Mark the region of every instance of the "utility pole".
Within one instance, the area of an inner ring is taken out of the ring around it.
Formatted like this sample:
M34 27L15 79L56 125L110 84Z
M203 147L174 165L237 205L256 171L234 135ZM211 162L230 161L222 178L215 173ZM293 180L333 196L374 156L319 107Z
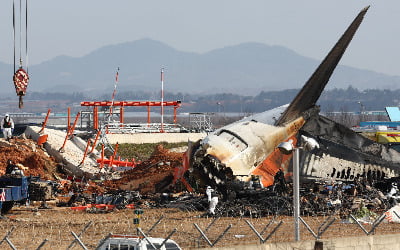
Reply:
M299 160L300 148L296 147L294 148L293 163L293 195L294 223L295 231L294 229L295 241L300 241L300 227L299 223L300 211L300 198L299 191L300 187L299 182Z
M365 120L364 117L365 112L365 108L364 104L360 101L356 102L360 105L360 121L364 121Z

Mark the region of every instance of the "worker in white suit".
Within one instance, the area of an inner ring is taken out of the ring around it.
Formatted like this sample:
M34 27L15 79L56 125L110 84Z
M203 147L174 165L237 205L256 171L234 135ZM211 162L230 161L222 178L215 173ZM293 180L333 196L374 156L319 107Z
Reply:
M208 211L210 215L215 215L215 209L218 203L218 195L217 191L212 188L210 187L212 186L207 186L206 190L206 194L208 199L209 205L209 211Z
M14 129L14 124L13 119L8 115L10 114L6 114L4 118L1 121L1 129L3 133L5 139L8 141L12 138L12 134Z

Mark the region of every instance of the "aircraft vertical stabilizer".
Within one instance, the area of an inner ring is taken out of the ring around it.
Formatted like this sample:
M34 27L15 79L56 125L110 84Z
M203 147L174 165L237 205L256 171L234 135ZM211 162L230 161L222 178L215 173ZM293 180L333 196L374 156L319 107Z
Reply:
M290 156L283 155L277 148L280 142L291 140L296 143L296 136L301 128L313 117L318 109L315 105L334 70L353 37L369 7L365 7L357 16L322 62L291 103L276 122L271 121L276 116L266 112L246 118L213 131L189 150L186 155L188 163L186 169L190 169L190 176L197 186L204 187L208 185L216 187L223 193L224 197L228 197L236 183L249 182L254 174L261 177L260 181L265 186L273 185L277 172L289 173ZM272 113L277 115L286 107L281 107Z
M311 108L315 105L333 72L345 51L362 21L369 7L368 5L360 12L345 32L309 79L278 120L275 125L279 126L295 119L305 111Z

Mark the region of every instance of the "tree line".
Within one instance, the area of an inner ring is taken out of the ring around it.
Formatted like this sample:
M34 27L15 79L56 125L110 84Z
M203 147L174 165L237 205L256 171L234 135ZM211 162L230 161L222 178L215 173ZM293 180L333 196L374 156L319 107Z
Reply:
M226 93L206 94L175 93L167 92L164 95L164 100L169 101L181 100L182 104L179 112L200 112L239 113L248 114L257 113L289 103L295 96L300 89L289 89L280 91L263 91L254 96L250 96ZM320 105L322 112L349 112L376 111L383 110L388 106L399 106L400 100L400 90L375 89L359 90L351 86L346 89L336 89L325 90L322 94L317 104ZM67 100L73 103L84 101L98 101L111 100L111 95L104 95L97 97L89 97L82 93L78 92L70 94L64 93L55 93L29 92L24 100L58 100L63 101ZM115 100L123 101L152 100L160 100L160 92L133 91L117 92L115 96ZM143 111L136 107L131 111Z

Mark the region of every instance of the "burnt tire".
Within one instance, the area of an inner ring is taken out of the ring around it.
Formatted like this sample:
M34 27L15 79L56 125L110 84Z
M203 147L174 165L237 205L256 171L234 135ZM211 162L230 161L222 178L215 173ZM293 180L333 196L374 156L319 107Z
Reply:
M4 202L3 202L1 210L1 214L5 214L9 212L12 208L14 204L14 201L6 201Z

